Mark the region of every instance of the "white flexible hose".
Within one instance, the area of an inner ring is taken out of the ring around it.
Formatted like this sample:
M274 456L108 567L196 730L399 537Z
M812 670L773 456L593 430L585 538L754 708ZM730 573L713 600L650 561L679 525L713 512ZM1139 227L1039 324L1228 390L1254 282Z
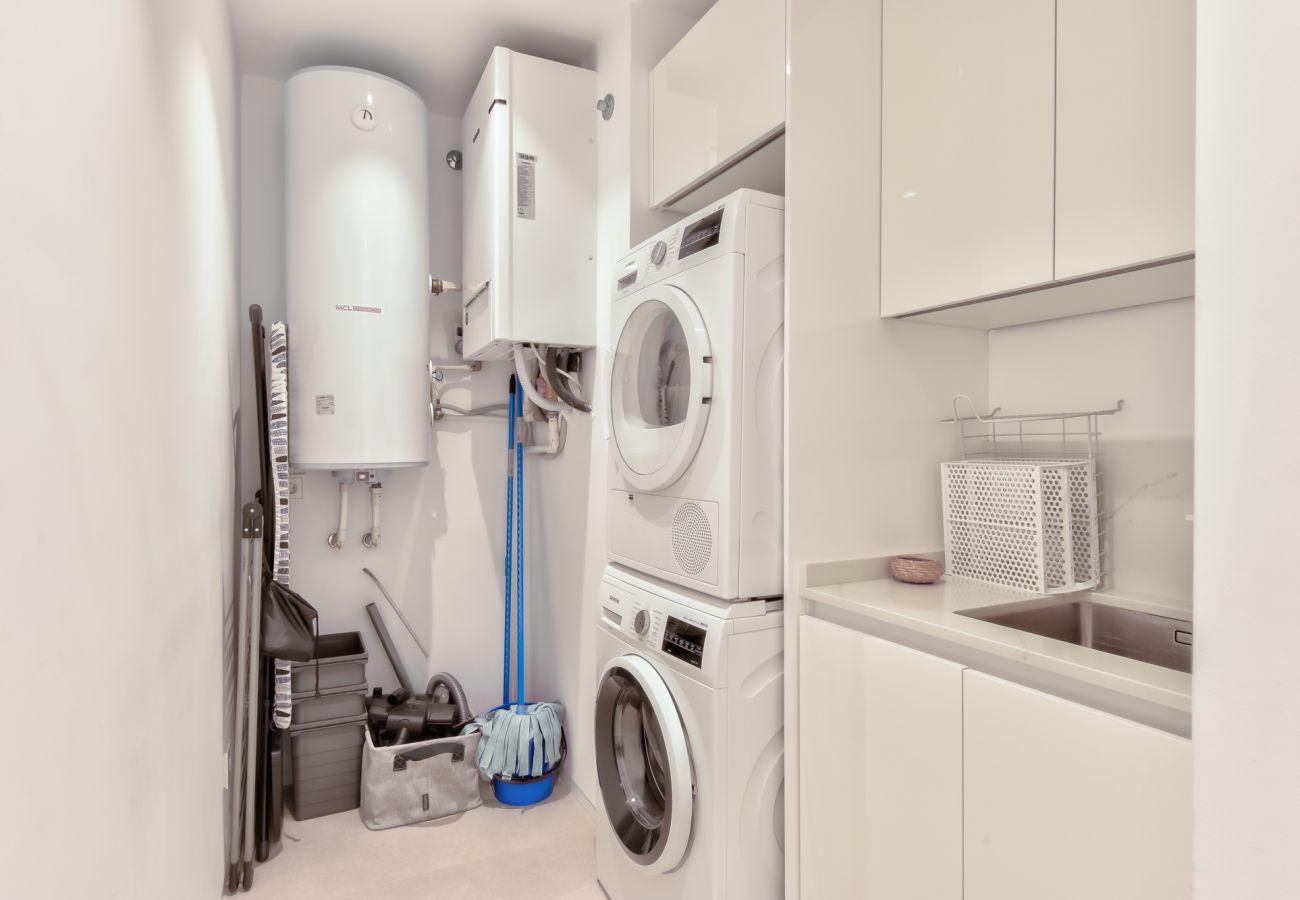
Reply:
M347 533L348 487L347 482L339 481L339 524L336 532L331 535L328 541L330 547L337 549L342 549L346 542Z
M472 417L476 416L498 418L504 420L508 419L508 404L494 404L481 407L467 408L447 403L440 403L440 408L449 414L459 417Z
M549 440L546 445L529 446L525 447L525 453L531 455L538 455L552 457L558 455L563 448L564 442L563 436L564 420L557 414L548 412L547 419Z
M363 540L363 544L369 548L379 547L381 538L380 523L380 514L382 494L382 484L372 483L369 489L371 512L371 528Z
M531 377L528 373L528 363L524 354L524 348L522 344L515 344L513 352L518 379L523 388L528 399L536 406L546 411L553 412L563 412L569 409L568 405L558 400L549 400L538 393Z

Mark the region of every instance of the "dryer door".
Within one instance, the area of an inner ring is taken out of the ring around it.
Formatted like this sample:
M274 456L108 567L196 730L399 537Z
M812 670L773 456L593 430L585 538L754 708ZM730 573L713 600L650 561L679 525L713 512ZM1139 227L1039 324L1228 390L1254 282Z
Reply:
M644 491L663 490L681 477L693 461L706 427L712 393L712 352L704 321L692 300L679 289L665 285L651 288L626 302L635 304L624 321L616 343L610 383L610 418L622 475L631 487Z
M635 655L623 655L608 663L598 685L595 712L596 762L601 795L610 826L629 858L652 873L668 872L677 867L684 858L692 827L694 786L690 756L685 731L668 686L647 660Z

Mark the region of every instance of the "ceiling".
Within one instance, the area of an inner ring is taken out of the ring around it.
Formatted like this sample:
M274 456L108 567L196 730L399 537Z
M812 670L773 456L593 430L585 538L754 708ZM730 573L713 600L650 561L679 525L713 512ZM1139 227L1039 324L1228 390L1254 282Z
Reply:
M618 0L330 0L232 0L231 5L240 66L245 73L283 79L305 66L329 64L354 66L374 70L409 84L422 95L431 112L461 117L494 45L571 64L590 65L596 40L619 12ZM676 9L706 9L710 0L639 0Z

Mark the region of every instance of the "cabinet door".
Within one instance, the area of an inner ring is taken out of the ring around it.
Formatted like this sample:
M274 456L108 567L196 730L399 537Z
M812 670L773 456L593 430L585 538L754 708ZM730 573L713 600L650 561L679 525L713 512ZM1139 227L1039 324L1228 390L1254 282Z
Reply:
M961 800L962 666L805 615L800 622L800 765L801 891L805 898L862 898L870 900L959 900L962 891Z
M1195 1L1189 0L1058 0L1056 279L1062 279L1192 252L1194 244Z
M1191 893L1191 746L1188 740L1046 694L968 670L964 674L965 900L1187 900Z
M1053 129L1054 3L1037 0L885 0L883 7L881 314L892 316L1052 281L1053 271ZM844 177L872 177L865 169Z
M719 0L690 31L654 68L651 75L652 137L652 202L656 207L688 186L733 162L781 128L785 114L785 0Z

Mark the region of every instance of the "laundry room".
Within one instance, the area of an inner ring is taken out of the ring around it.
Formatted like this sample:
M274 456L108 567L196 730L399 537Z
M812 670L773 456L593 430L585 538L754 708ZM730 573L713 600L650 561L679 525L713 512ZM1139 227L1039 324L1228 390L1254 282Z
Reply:
M0 829L4 897L334 900L1201 900L1300 897L1300 704L1299 609L1283 582L1300 490L1291 451L1300 429L1276 400L1298 391L1299 124L1298 6L1233 0L170 0L66 0L9 5L0 35L0 78L11 90L0 128L0 243L7 327L0 330L1 464L10 477L0 540L12 637L0 660L5 684L25 690L0 758L8 815Z
M319 637L307 661L272 654L256 685L273 711L273 728L232 734L234 752L253 735L249 800L230 804L227 890L263 890L268 897L349 896L374 878L353 857L394 853L398 860L379 883L401 892L434 878L447 896L657 896L666 882L688 891L722 878L731 897L779 891L784 827L781 699L784 75L783 3L574 3L572 27L557 29L543 12L505 3L458 11L398 9L360 24L354 10L232 4L239 75L241 409L267 408L268 429L241 419L238 494L271 498L263 537L279 587L260 601L312 608ZM463 847L458 855L411 857L418 835ZM455 30L461 40L430 53L419 34ZM735 835L732 810L743 804L763 811ZM412 774L375 780L400 755ZM743 48L749 68L722 63L728 48ZM446 785L413 793L410 784L440 777ZM728 696L732 680L750 684L751 697ZM763 848L741 864L741 844Z

